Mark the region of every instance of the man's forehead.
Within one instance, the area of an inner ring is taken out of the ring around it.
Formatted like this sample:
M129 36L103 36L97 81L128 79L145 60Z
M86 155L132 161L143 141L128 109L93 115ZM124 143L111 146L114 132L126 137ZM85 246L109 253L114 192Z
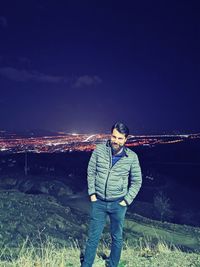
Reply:
M120 133L117 129L114 128L112 134L113 135L117 136L118 137L125 137L125 134Z

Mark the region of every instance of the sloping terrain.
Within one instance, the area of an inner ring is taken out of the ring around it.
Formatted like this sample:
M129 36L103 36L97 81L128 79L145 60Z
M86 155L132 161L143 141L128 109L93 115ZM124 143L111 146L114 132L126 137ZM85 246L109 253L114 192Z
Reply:
M62 245L67 245L71 239L84 239L86 230L84 225L82 226L83 219L74 212L67 206L63 206L57 202L55 198L51 196L42 194L40 195L35 195L27 194L17 191L0 191L0 247L17 247L23 243L28 238L35 246L39 242L47 237Z
M185 251L200 251L200 228L191 226L174 224L165 222L163 223L159 221L152 220L136 214L132 214L132 213L128 211L126 217L124 231L124 236L126 241L130 244L136 244L142 240L151 240L154 244L161 240L165 242L170 245L174 245ZM67 204L71 207L83 213L88 214L89 210L89 201L84 196L80 198L75 198L67 200ZM105 228L104 233L107 232ZM107 225L107 229L110 227Z
M18 247L27 239L35 246L47 237L62 246L70 246L72 240L77 240L79 247L83 246L87 237L89 202L86 198L73 198L62 204L52 196L42 194L38 195L27 194L17 191L0 191L0 247ZM175 245L183 250L198 251L200 246L200 228L167 223L162 223L157 221L151 220L135 214L130 214L128 211L124 231L125 242L131 245L138 245L139 242L143 243L149 240L152 245L157 243L161 240L170 245ZM102 240L109 245L110 237L108 233L109 222L105 228Z

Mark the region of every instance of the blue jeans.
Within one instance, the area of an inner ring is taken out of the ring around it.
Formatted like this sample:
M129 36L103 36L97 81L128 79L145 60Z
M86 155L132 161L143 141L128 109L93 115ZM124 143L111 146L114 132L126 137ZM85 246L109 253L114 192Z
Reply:
M91 203L91 215L89 229L88 238L85 251L84 260L81 266L84 267L92 267L95 257L98 244L103 230L106 222L107 214L110 219L110 229L112 241L111 250L108 262L109 262L109 267L117 267L119 262L123 243L123 238L122 238L124 218L126 213L127 207L119 204L120 201L107 202L102 200L97 199L97 201Z

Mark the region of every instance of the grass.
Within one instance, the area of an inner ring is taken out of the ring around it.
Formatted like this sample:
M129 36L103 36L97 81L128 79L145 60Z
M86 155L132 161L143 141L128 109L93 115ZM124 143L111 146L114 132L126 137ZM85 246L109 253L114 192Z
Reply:
M76 267L80 266L79 258L80 252L87 236L88 220L87 214L82 211L62 206L53 198L42 195L33 196L24 194L19 192L1 192L0 235L0 267ZM200 228L155 221L135 214L128 214L124 227L124 244L120 263L118 267L200 267ZM108 221L98 248L98 252L103 252L109 255L110 239ZM105 262L97 255L95 259L94 267L100 267L105 266ZM25 240L23 239L27 236L30 236Z
M27 238L20 247L14 249L10 249L7 247L1 248L0 253L0 267L76 267L80 266L79 255L80 257L80 249L77 241L71 240L71 246L67 247L61 247L60 245L56 245L53 241L47 239L44 241L40 240L40 244L37 246L33 245L28 238ZM118 267L190 267L200 267L200 253L188 253L182 252L179 248L172 245L169 247L164 241L160 241L153 247L150 240L144 239L146 240L139 240L137 246L131 246L127 243L125 243L123 248L120 262ZM109 249L105 242L101 242L95 260L94 267L101 267L105 266L105 262L97 255L99 251L109 254Z
M183 225L174 224L170 223L162 223L158 221L148 219L144 217L137 215L133 215L133 219L130 218L125 220L124 234L127 240L131 240L135 241L134 236L147 236L153 239L158 240L165 242L169 244L173 244L177 247L181 247L183 249L192 251L199 250L200 246L200 228Z

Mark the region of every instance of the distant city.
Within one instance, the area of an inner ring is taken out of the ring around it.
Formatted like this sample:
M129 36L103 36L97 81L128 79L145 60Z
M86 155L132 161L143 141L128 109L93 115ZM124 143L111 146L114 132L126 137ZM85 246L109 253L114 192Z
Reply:
M2 130L0 132L0 153L23 153L27 152L42 153L53 153L79 151L91 151L95 148L96 144L104 142L111 136L108 134L81 134L75 133L53 132L55 133L47 132L43 132L38 133L34 132L22 133L12 133ZM131 147L134 146L147 146L151 147L160 144L166 144L173 143L182 142L187 139L200 138L200 133L194 134L177 134L173 135L169 134L161 135L129 135L126 145Z

